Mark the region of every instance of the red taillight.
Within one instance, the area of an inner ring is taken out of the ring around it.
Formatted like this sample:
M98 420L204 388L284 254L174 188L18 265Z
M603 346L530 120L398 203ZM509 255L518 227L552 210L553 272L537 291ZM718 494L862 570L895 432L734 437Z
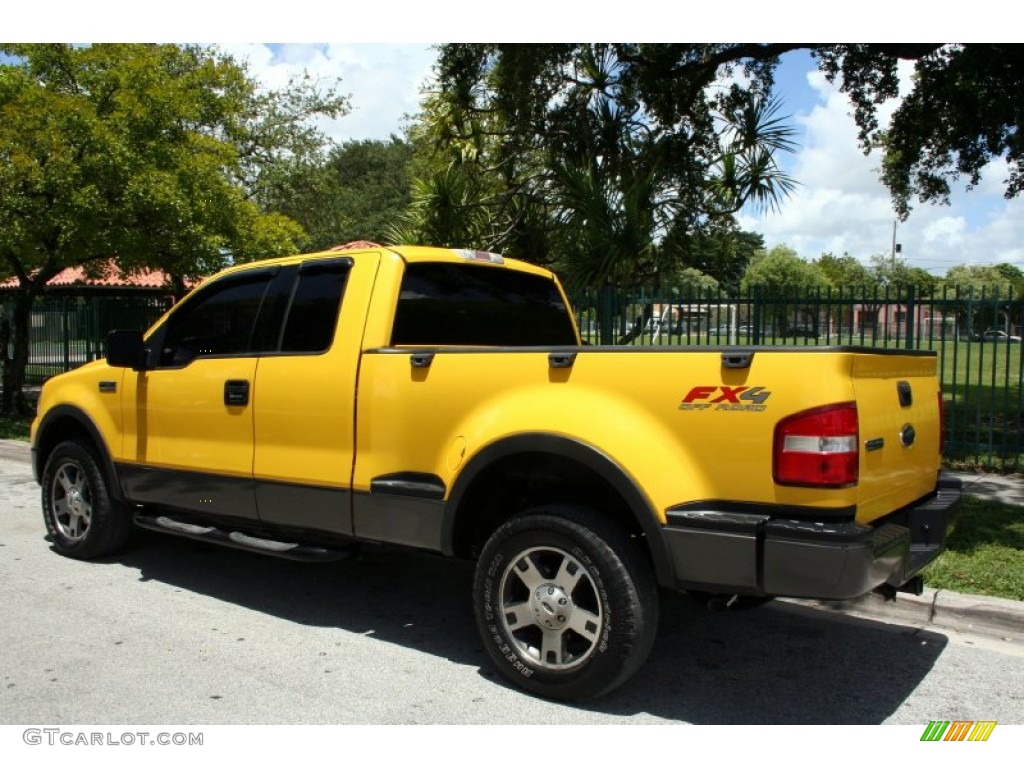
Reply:
M823 487L845 487L857 484L859 469L859 446L857 406L850 402L821 407L798 413L781 421L775 428L773 458L773 476L776 483L784 485Z

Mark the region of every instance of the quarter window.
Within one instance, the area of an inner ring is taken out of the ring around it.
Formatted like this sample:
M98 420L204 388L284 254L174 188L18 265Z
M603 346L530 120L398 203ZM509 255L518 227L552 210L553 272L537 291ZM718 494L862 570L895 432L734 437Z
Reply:
M341 300L351 264L349 260L338 261L308 262L302 266L292 296L281 338L280 351L284 353L313 353L326 351L331 345L337 323Z

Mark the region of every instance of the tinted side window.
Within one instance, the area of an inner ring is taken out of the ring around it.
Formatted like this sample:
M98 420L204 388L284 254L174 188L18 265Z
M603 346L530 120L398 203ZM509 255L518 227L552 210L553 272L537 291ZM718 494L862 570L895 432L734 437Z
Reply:
M337 323L341 300L351 264L349 260L333 261L305 263L299 271L298 281L293 292L285 326L283 330L280 347L280 352L322 352L330 347Z
M249 353L256 320L272 274L261 273L219 280L174 313L168 321L168 325L162 341L159 366L182 366L199 356L211 356Z
M392 336L392 345L541 346L575 345L577 341L568 311L554 282L541 276L480 265L422 263L409 265L404 276Z

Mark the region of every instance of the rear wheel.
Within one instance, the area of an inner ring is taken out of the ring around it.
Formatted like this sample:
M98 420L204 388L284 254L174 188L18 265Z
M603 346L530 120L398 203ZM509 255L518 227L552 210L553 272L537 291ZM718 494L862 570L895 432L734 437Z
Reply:
M652 570L636 543L622 530L590 509L567 505L554 505L535 509L500 526L486 543L477 567L474 589L475 617L488 654L504 675L524 689L550 698L577 700L603 695L626 681L646 659L655 638L659 600Z
M47 459L42 478L42 503L45 524L53 546L61 554L81 559L95 558L110 554L123 547L131 531L130 511L111 496L109 486L92 449L74 441L68 441L58 445Z

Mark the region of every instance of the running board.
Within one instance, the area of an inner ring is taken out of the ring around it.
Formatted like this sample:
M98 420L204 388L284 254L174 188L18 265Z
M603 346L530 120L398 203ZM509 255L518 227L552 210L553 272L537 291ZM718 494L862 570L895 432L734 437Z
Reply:
M135 525L147 530L174 535L228 547L286 559L307 562L328 562L348 559L354 557L358 551L356 545L327 548L311 546L256 537L237 531L227 531L211 526L186 523L164 516L136 515L134 519Z

